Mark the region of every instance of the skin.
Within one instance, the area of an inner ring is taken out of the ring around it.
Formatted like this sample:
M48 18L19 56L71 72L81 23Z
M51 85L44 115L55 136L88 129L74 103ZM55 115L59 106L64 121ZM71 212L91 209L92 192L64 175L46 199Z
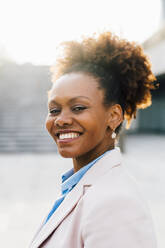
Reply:
M54 83L49 93L48 102L48 115L46 121L46 128L55 141L59 152L63 157L72 158L75 172L105 152L114 148L115 140L111 138L112 130L115 130L123 120L122 110L120 104L114 104L108 108L103 105L104 94L104 90L100 88L98 80L92 76L84 73L70 73L62 76ZM70 132L73 131L80 134L80 136L73 139L69 139L61 141L57 135L58 132Z

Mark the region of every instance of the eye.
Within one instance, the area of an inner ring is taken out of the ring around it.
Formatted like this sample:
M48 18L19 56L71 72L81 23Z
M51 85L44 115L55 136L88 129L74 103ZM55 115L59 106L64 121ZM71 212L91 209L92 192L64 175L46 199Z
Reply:
M52 109L49 109L49 113L52 114L58 115L56 114L60 113L60 109L56 108Z
M76 112L80 112L86 109L87 107L79 105L78 106L74 106L72 109L72 111Z

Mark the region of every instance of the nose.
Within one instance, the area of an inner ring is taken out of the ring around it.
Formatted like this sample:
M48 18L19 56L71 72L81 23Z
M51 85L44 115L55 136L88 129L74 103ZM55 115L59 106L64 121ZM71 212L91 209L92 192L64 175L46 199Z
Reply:
M70 126L71 125L73 121L72 122L72 118L69 114L65 113L60 113L56 118L54 121L55 126L60 127L66 126Z

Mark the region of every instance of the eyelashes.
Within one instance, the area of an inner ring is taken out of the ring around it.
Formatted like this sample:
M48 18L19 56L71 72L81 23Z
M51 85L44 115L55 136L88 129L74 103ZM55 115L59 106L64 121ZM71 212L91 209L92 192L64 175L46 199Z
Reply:
M85 110L87 107L83 106L76 106L72 108L72 112L73 111L77 112Z
M77 106L73 106L71 109L71 111L75 113L79 113L88 108L85 106L79 105L75 105ZM59 108L52 108L54 109L49 109L49 113L51 114L58 115L61 111L61 109Z
M49 113L52 114L56 114L60 113L60 109L59 109L53 108L55 109L49 109Z

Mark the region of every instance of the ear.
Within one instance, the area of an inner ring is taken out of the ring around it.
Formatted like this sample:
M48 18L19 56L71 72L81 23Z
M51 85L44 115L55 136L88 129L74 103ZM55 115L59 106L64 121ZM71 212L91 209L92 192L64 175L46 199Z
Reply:
M108 111L108 125L111 129L111 130L115 131L118 126L123 122L123 112L121 106L119 104L115 104L111 106Z

